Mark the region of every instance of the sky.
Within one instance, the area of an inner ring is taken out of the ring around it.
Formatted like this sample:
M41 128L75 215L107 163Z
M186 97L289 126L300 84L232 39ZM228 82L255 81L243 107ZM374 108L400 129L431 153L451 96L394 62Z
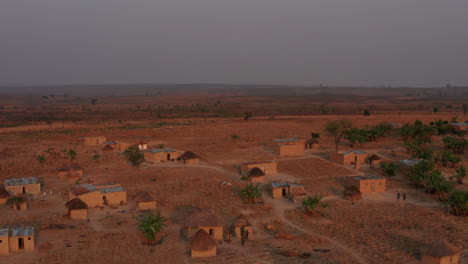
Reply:
M468 84L468 0L462 0L0 0L0 86L76 84L182 83L271 84L306 85L439 87L448 84L463 86Z

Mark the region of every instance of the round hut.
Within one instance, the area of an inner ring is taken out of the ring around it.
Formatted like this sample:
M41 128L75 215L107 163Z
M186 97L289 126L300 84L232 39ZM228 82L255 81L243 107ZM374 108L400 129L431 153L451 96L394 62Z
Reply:
M369 167L379 166L381 162L381 157L375 154L372 155L367 158L368 164L371 166Z
M353 186L348 186L344 191L344 197L342 198L352 201L362 200L362 196L361 193L357 187Z
M189 246L189 247L191 251L191 258L216 256L216 249L217 244L215 240L204 230L200 229L195 234L190 241Z
M265 179L265 174L260 168L256 167L254 168L252 168L247 174L251 182L257 183L261 182L265 182L266 178Z
M87 219L88 206L80 199L78 198L74 198L66 203L65 205L68 209L68 215L70 219Z
M240 239L243 232L248 231L248 238L251 238L253 234L253 228L251 224L248 220L244 215L240 214L235 220L232 225L233 225L234 231L235 236Z
M180 160L185 164L198 164L199 162L199 157L195 153L190 151L186 151L180 156Z
M452 245L446 240L442 240L434 243L421 250L421 262L424 264L459 264L459 258L461 251L460 249Z
M137 209L142 210L149 210L154 209L157 207L157 203L156 198L148 192L145 192L135 197L135 201L137 202Z

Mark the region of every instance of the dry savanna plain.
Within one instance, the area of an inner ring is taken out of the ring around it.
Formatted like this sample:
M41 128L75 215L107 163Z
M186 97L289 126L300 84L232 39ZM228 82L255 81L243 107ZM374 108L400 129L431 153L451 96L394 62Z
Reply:
M136 263L224 263L228 264L281 263L357 263L421 263L426 248L435 242L446 241L459 251L459 263L468 264L468 219L466 215L454 215L453 209L424 187L415 188L402 164L391 177L379 167L364 162L359 166L337 162L331 157L337 152L334 137L325 131L326 125L332 121L348 118L356 128L368 128L382 123L413 124L417 120L428 126L438 120L463 123L468 120L462 106L468 102L468 88L351 88L329 87L257 87L202 85L148 86L61 87L21 88L14 92L10 89L0 89L0 189L6 188L6 179L36 177L41 179L40 194L27 195L27 210L14 210L11 204L0 205L0 227L34 227L34 249L0 255L0 263L44 264L107 263L131 264ZM99 184L119 183L126 191L126 201L118 205L105 205L87 209L86 219L70 219L66 204L70 199L70 189L79 184ZM184 226L193 210L210 208L222 221L223 237L215 240L216 256L192 257L193 238L184 234ZM85 145L85 137L101 136L110 141L147 144L147 149L171 149L194 152L200 161L193 163L162 157L163 162L143 162L136 166L131 165L123 151L104 150L105 144ZM343 138L338 145L338 151L362 150L369 157L375 153L383 164L413 158L403 143L400 127L395 127L380 139L359 145ZM277 172L265 175L258 188L262 195L251 203L241 191L251 184L242 166L245 162L277 162ZM307 212L300 201L295 203L288 197L274 197L271 184L286 183L300 184L308 197L319 196L326 205ZM343 199L348 177L374 175L386 181L384 191L362 192L360 200ZM311 133L320 133L317 147L304 149L295 155L279 155L277 139L294 137L311 140ZM148 245L139 227L139 222L148 212L161 215L167 219L166 226L158 235L155 243ZM455 191L468 191L468 176L457 183L451 177L461 167L468 167L467 149L456 155L461 160L454 166L438 166L441 176L452 184ZM250 223L252 232L245 241L233 235L233 223L241 213ZM83 167L83 175L72 181L59 177L56 169L72 163ZM436 154L446 151L442 135L434 132L425 146ZM138 210L137 196L148 191L156 199L156 207L149 210ZM459 140L467 139L466 135L452 135Z

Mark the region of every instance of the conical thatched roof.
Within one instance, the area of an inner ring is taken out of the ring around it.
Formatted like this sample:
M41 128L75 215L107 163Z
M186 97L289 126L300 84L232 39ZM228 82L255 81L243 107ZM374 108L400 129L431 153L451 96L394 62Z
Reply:
M460 249L452 245L447 241L446 240L443 240L435 242L427 247L422 249L421 252L424 255L432 256L437 257L451 256L457 254L458 254L462 251Z
M247 226L251 226L250 222L248 220L244 215L240 214L233 223L233 226L238 227Z
M216 241L204 230L200 228L195 234L190 241L189 246L190 249L198 251L206 251L210 250L217 245Z
M110 151L114 149L111 145L107 144L103 149L105 151Z
M135 201L138 202L149 202L156 201L156 198L153 196L148 192L145 192L141 194L136 197L135 196Z
M0 189L0 198L9 198L10 196L10 194L4 189Z
M57 167L57 171L66 171L77 170L81 170L83 169L80 165L76 163L71 163L73 164L65 164L58 168Z
M375 154L374 154L370 156L369 155L368 160L372 161L377 160L381 160L381 157Z
M187 151L183 153L180 157L182 159L195 159L199 158L195 153L190 151Z
M194 211L184 219L183 224L185 226L193 227L204 226L222 226L225 224L224 220L211 209L207 208L203 209L197 209Z
M82 200L78 198L74 198L66 203L65 205L69 210L73 210L88 209L88 207Z
M252 169L248 172L247 176L250 177L258 177L265 176L265 174L260 168L256 167Z

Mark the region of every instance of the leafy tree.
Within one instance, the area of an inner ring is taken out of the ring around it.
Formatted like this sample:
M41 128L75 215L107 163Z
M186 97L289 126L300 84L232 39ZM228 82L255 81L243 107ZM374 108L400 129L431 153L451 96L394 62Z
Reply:
M43 167L46 161L46 157L43 155L38 155L36 158L37 162L38 160L41 166L42 167Z
M133 166L137 166L141 164L144 160L144 156L142 152L140 150L137 145L132 145L123 152L124 156L126 156L128 160Z
M247 120L253 116L253 113L251 112L246 112L244 115L244 120Z
M90 101L91 105L96 105L97 103L97 99L93 99Z
M333 120L328 122L325 126L325 130L327 134L333 137L335 142L336 150L338 150L338 146L342 138L346 131L352 127L353 125L352 121L348 119L341 119L339 120Z
M162 216L161 215L159 211L156 215L155 215L149 212L145 214L145 215L138 219L139 225L138 224L138 229L144 236L147 240L149 245L155 245L157 241L156 242L156 238L157 234L161 232L167 226L166 222L168 219Z
M70 161L72 161L76 158L77 154L77 152L73 149L68 149L67 153L66 154L70 157Z
M344 134L345 139L349 140L350 142L350 147L354 147L355 142L358 142L360 146L367 142L367 138L368 138L366 134L367 134L365 130L360 129L356 128L352 128L347 130L346 130Z
M312 132L311 135L312 138L320 138L320 133L316 133Z
M318 195L313 195L315 196L308 196L302 200L302 207L305 213L308 214L312 214L314 213L316 208L319 207L326 208L330 205L322 202L322 197Z
M453 151L455 155L456 154L463 154L464 152L465 147L468 145L468 140L464 139L458 139L455 137L451 136L447 136L443 138L443 142L445 146L445 148Z
M242 197L246 199L248 203L250 203L252 204L256 202L256 199L261 198L262 196L261 190L259 189L259 185L247 184L242 190L241 188L241 193Z
M439 111L439 107L434 107L433 110L434 113L437 113Z
M381 163L381 168L384 174L390 176L395 176L396 169L397 170L400 166L400 165L393 162L384 162L386 163Z
M422 187L425 181L429 176L435 169L435 165L433 162L429 161L421 161L415 165L410 169L409 178L411 184L415 187Z
M449 196L446 202L445 202L452 210L453 214L457 215L458 216L467 216L468 214L468 193L467 191L459 190L454 190Z
M366 109L365 111L364 109L363 115L366 116L370 116L371 115L370 111Z
M456 174L452 175L451 178L456 180L458 184L463 184L463 180L465 176L466 178L466 168L462 165L456 170Z

